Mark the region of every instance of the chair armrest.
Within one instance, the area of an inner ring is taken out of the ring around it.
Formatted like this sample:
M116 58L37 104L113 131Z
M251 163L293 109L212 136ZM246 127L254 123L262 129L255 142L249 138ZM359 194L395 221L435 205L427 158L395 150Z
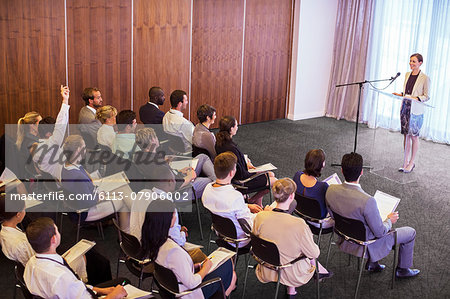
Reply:
M198 289L200 289L206 286L210 285L214 283L219 282L221 283L221 279L220 277L216 277L216 278L211 279L203 282L194 288L184 291L179 293L180 296L183 296L189 294Z
M241 184L243 184L254 179L255 178L259 176L264 175L267 177L268 171L263 172L257 173L253 175L246 179L242 180L237 180L235 181Z

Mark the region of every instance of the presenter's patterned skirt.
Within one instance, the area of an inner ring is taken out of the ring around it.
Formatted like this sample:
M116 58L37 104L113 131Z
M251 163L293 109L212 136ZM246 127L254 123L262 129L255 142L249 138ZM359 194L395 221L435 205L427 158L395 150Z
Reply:
M402 103L400 114L401 126L401 133L405 135L419 136L420 130L422 126L423 122L423 115L424 114L420 115L411 114L411 101L409 100L403 100Z

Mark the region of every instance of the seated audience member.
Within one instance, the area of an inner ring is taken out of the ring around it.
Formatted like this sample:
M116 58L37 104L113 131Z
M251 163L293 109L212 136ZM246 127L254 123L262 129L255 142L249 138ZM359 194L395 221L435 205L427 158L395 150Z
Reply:
M306 155L304 162L304 171L299 171L295 174L293 179L297 186L296 193L315 199L319 203L321 210L321 218L327 217L328 213L325 201L325 195L329 185L325 182L318 181L317 178L321 176L321 172L325 165L325 154L322 149L315 149L309 151ZM329 217L322 225L323 228L328 228L334 226L334 220ZM318 223L309 222L311 225L319 227Z
M52 219L43 217L45 218L39 218L29 224L26 231L26 235L29 242L36 253L36 255L30 258L25 267L24 276L25 283L30 293L45 298L96 298L96 295L106 295L106 298L123 298L127 296L126 290L119 284L125 280L123 278L112 281L106 282L103 287L92 287L83 283L67 263L61 255L57 254L56 249L60 244L61 236L57 228Z
M85 144L83 138L78 135L71 135L67 137L63 146L64 154L66 157L66 161L62 170L61 175L62 180L61 182L66 194L71 194L71 196L82 195L85 200L80 201L69 201L73 208L80 209L88 208L90 209L86 212L81 213L81 221L92 221L101 219L112 214L116 211L120 210L123 204L123 200L108 200L99 202L99 196L90 176L80 163L84 156L85 150Z
M41 115L34 111L26 113L23 117L18 120L16 145L18 150L19 150L21 159L25 160L26 164L30 156L30 151L33 144L39 141L39 136L38 127L39 123L42 119Z
M280 283L288 287L287 294L293 297L296 293L295 288L307 283L314 274L315 268L315 260L320 254L319 247L314 243L313 236L308 226L303 219L291 215L287 212L294 199L294 194L297 187L294 181L288 178L284 178L276 181L272 187L273 194L277 205L272 211L263 211L257 214L254 220L253 227L253 233L261 238L275 243L279 251L281 264L286 264L294 260L303 255L305 258L296 262L290 267L286 268L281 271ZM257 278L264 283L277 281L277 272L268 268L258 264L256 270ZM331 277L331 272L319 276L322 278Z
M97 140L98 144L106 146L112 150L114 149L114 142L116 138L116 133L114 129L114 126L116 123L117 110L113 106L108 105L101 107L97 110L96 117L102 124L97 133Z
M216 109L210 105L204 104L199 107L197 111L197 116L200 122L200 123L196 125L193 133L193 137L192 141L195 146L199 148L207 150L212 161L213 161L216 156L216 152L215 147L216 139L213 133L209 131L210 126L213 124L216 118Z
M256 213L260 212L262 209L258 204L246 204L242 194L234 189L231 183L232 178L235 176L237 159L234 153L226 152L218 155L214 161L214 168L217 179L216 181L207 185L202 196L202 200L204 207L212 213L232 220L236 228L237 238L244 238L245 234L240 225L237 219L245 219L251 227ZM245 247L250 241L240 242L238 247ZM266 207L265 209L270 209L270 207Z
M103 100L99 89L95 87L84 88L82 95L82 98L86 105L80 109L78 121L79 127L80 132L83 137L89 148L93 148L96 144L97 136L97 132L101 125L101 123L96 118L96 110L103 106Z
M118 129L118 133L116 134L114 150L112 151L117 155L123 155L123 158L130 159L132 158L133 151L135 150L135 135L134 133L137 125L136 118L136 113L130 110L123 110L117 115L116 120Z
M191 151L192 147L192 138L194 129L194 125L188 120L183 117L183 110L185 110L188 104L188 99L185 91L180 90L176 90L172 92L170 97L171 109L165 114L162 122L164 131L169 134L174 135L180 137L183 141L185 147L185 151Z
M175 275L179 284L180 292L197 287L203 281L217 277L221 278L225 291L227 297L235 287L236 281L236 277L231 259L209 274L208 273L212 265L211 259L206 258L203 263L194 264L188 253L174 241L169 236L169 230L174 224L176 220L175 206L172 202L165 200L155 200L150 203L142 229L142 246L147 255L158 264L171 270ZM209 298L220 290L220 284L216 283L198 290L182 298Z
M63 154L61 149L68 123L69 115L69 88L61 86L62 105L56 120L51 117L47 117L41 120L39 123L38 131L41 138L32 151L33 159L40 171L43 171L59 181L61 180L61 172L63 165Z
M215 147L217 154L229 151L235 154L237 158L236 174L235 175L234 180L244 180L250 178L253 174L248 171L248 169L255 168L248 159L248 163L243 154L239 149L236 143L233 142L232 137L238 132L238 124L235 118L231 116L224 116L219 123L219 131L216 135L216 145ZM245 187L248 187L249 191L265 186L269 183L265 175L261 175L244 184ZM248 202L255 203L262 206L262 197L270 191L268 190L264 190L255 194ZM270 182L271 186L276 180L273 172L269 172Z
M164 116L164 112L160 110L158 106L164 105L165 98L163 90L159 87L153 87L149 89L149 100L147 103L140 107L139 112L140 119L142 123L147 124L161 124Z
M373 272L381 272L385 267L377 262L389 254L395 244L394 238L393 234L388 234L389 231L397 221L399 217L397 212L390 213L385 220L381 219L379 211L375 199L364 191L359 184L360 178L363 173L363 160L362 156L353 152L343 156L341 164L345 182L339 185L330 185L326 193L326 202L329 209L335 212L344 217L358 220L364 223L366 230L367 239L377 239L377 241L367 246L369 258L366 264L366 270ZM396 229L397 233L397 241L399 245L399 249L398 266L396 272L396 277L409 277L416 276L420 271L416 269L410 269L413 262L413 255L416 231L410 227L401 227ZM362 247L344 240L340 239L338 243L341 250L350 254L361 256L363 251Z
M141 128L136 133L136 144L140 147L141 151L135 153L134 158L135 164L146 179L150 180L158 179L161 168L165 169L170 168L169 164L165 161L165 153L161 151L157 151L159 146L159 142L154 130L151 128ZM205 154L201 154L196 157L198 161L195 169L187 168L181 170L177 172L176 179L177 182L184 182L176 185L175 190L178 190L186 186L191 182L197 198L201 198L206 185L216 179L214 172L214 167L210 159ZM199 177L202 172L209 177Z

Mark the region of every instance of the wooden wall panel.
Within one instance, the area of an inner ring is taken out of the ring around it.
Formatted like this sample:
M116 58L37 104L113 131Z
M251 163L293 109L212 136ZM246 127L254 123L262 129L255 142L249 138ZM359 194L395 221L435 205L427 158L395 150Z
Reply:
M214 106L217 110L218 119L225 115L234 115L238 120L239 114L240 90L242 55L243 16L244 8L244 0L195 0L193 10L193 31L192 38L193 42L192 57L191 112L191 120L197 123L196 111L199 106L206 103Z
M59 85L65 82L64 41L64 2L59 0L32 1L24 0L1 0L0 5L0 101L3 107L0 111L1 126L0 135L4 132L3 124L14 123L27 112L35 110L44 116L53 115L55 118L60 106Z
M99 0L95 1L85 0L67 0L68 50L68 62L69 84L72 96L71 114L71 123L77 123L79 110L85 105L80 96L84 88L94 86L99 88L102 94L104 104L114 105L118 111L131 108L131 35L132 31L131 16L131 0Z
M281 118L285 117L287 86L289 76L290 52L290 44L292 0L247 0L246 13L244 59L244 71L242 105L242 123L250 123Z
M134 92L134 111L138 113L140 106L148 102L148 91L153 86L159 86L164 90L166 99L165 103L161 109L167 112L170 108L170 93L177 88L189 92L189 81L191 9L191 2L186 0L134 0L134 18L133 22L134 38L133 70L134 78L133 86Z

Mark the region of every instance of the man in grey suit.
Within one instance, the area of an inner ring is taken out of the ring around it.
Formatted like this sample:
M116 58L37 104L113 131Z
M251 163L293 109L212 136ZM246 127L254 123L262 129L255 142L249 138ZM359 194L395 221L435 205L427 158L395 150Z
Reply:
M80 124L79 128L81 134L85 140L86 146L89 148L93 148L97 142L97 132L101 125L100 121L96 119L96 110L103 106L103 100L99 89L95 87L84 88L82 95L82 98L86 105L80 110L79 115L78 124Z
M343 156L341 164L345 182L339 185L330 185L326 193L326 202L329 209L335 212L344 217L358 220L364 223L366 230L367 239L379 239L367 247L369 258L365 266L366 270L373 272L380 272L386 267L378 263L378 261L388 255L394 245L394 236L387 233L397 221L399 217L398 212L394 212L388 215L384 222L381 218L375 199L365 192L364 192L359 183L360 178L363 173L363 160L362 156L356 153L351 153ZM409 268L412 267L414 246L416 231L410 227L401 227L396 229L397 233L397 242L399 245L399 252L398 265L396 271L396 277L412 277L418 275L421 270ZM362 256L363 247L340 239L338 243L341 250L350 254Z

